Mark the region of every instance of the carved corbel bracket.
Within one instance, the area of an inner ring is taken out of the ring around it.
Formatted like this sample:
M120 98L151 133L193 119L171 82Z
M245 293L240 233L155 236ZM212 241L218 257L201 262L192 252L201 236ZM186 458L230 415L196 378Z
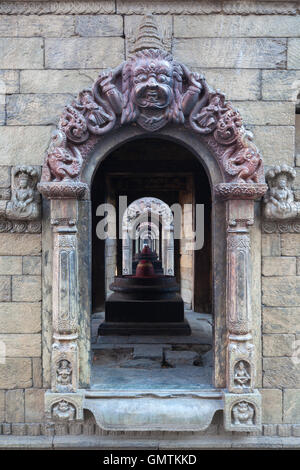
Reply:
M75 393L55 393L48 391L45 394L45 413L48 420L60 421L83 420L83 410L84 392L79 390Z
M36 233L41 231L41 205L40 196L37 190L37 183L40 177L40 167L36 166L17 166L11 168L11 178L12 182L11 187L2 188L1 196L0 207L0 232L10 232L25 233L23 232Z
M296 174L296 170L288 165L284 164L274 166L269 169L266 174L266 180L268 184L268 190L264 198L264 208L263 213L264 217L263 226L263 231L266 233L276 233L274 232L285 233L292 232L300 233L300 202L296 202L292 187Z

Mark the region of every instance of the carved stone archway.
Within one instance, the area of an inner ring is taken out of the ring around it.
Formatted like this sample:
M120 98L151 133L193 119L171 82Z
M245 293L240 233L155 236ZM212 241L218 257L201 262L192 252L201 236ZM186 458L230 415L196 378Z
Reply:
M71 407L70 419L81 419L88 392L80 388L78 338L79 322L78 299L78 204L81 199L89 199L91 163L94 150L105 144L106 136L110 134L120 140L122 135L131 136L142 131L143 135L176 134L184 141L188 136L195 140L212 155L222 178L213 188L214 197L226 201L227 252L226 257L226 302L224 306L226 321L226 382L220 390L224 399L225 428L230 431L252 431L260 427L260 395L255 389L255 367L251 309L251 268L249 228L254 222L254 200L259 199L266 191L262 158L250 135L243 126L241 116L225 98L223 94L210 88L202 75L192 72L163 49L151 19L147 18L141 26L133 55L116 69L101 73L91 89L80 92L77 100L66 107L53 134L42 172L41 182L38 187L43 196L51 200L51 223L53 227L53 265L52 298L53 336L51 363L51 391L46 393L46 410L52 420L54 407L58 418L61 408ZM203 424L190 424L186 423L175 429L190 430L203 429ZM63 370L63 365L68 368L67 379ZM212 405L208 414L212 414L216 408ZM159 429L169 429L170 425L162 425ZM212 397L208 395L206 405Z

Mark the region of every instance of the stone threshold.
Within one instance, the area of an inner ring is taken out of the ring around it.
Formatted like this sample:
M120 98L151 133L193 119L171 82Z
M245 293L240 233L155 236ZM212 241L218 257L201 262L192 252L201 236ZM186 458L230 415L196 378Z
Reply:
M0 449L8 449L12 450L25 449L65 449L72 450L81 449L108 450L119 449L130 450L137 449L154 450L183 449L189 450L206 449L293 449L300 449L300 438L287 437L289 438L257 436L196 436L186 436L178 433L174 439L152 439L135 436L136 437L119 437L113 438L106 436L69 436L71 435L50 437L44 436L0 436Z

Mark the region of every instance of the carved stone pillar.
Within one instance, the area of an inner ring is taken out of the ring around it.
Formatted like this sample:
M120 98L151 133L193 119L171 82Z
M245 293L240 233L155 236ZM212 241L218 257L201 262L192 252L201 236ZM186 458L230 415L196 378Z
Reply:
M258 198L266 189L266 185L248 185L248 189L243 184L239 190L238 185L223 184L216 188L217 195L226 199L227 243L226 308L227 347L226 362L226 390L224 394L224 419L225 429L229 431L253 431L261 428L261 398L259 392L254 389L256 369L252 331L251 296L251 257L250 234L249 229L254 222L254 199Z
M53 339L51 357L51 390L45 393L45 409L48 419L70 420L83 418L83 392L78 389L79 373L78 328L78 260L77 237L78 203L75 190L73 195L64 195L63 191L55 197L51 192L60 190L59 185L53 184L53 189L51 184L45 185L40 184L39 189L42 193L51 199L51 219L53 242L53 248L52 252L53 262L52 297Z

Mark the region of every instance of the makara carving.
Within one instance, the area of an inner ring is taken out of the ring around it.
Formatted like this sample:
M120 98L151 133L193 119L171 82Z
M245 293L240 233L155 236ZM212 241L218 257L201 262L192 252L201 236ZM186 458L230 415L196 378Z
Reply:
M8 231L21 233L24 232L30 232L32 233L39 232L41 228L41 224L39 220L41 216L41 209L40 196L36 188L40 173L39 168L31 166L17 166L12 169L12 185L10 193L10 199L6 200L0 201L0 232L8 232Z
M197 133L218 161L223 175L224 183L232 183L242 187L244 197L249 196L243 188L245 185L256 188L261 195L264 176L261 155L252 140L252 135L244 128L240 114L230 102L226 102L224 95L208 86L203 75L191 71L183 64L175 60L163 47L157 27L152 18L147 16L140 27L133 53L129 59L116 68L101 73L91 89L86 89L79 93L78 98L65 108L59 122L58 128L53 134L44 165L39 190L48 197L82 197L86 188L80 181L81 172L92 149L104 134L119 126L136 123L148 132L154 132L169 124L182 125ZM256 195L256 189L251 191Z
M300 232L300 202L296 202L292 188L293 182L296 176L296 170L288 165L284 164L275 166L268 170L266 174L266 178L269 188L268 192L264 195L264 215L265 221L263 225L264 231L267 233L278 231L282 233L289 232Z

